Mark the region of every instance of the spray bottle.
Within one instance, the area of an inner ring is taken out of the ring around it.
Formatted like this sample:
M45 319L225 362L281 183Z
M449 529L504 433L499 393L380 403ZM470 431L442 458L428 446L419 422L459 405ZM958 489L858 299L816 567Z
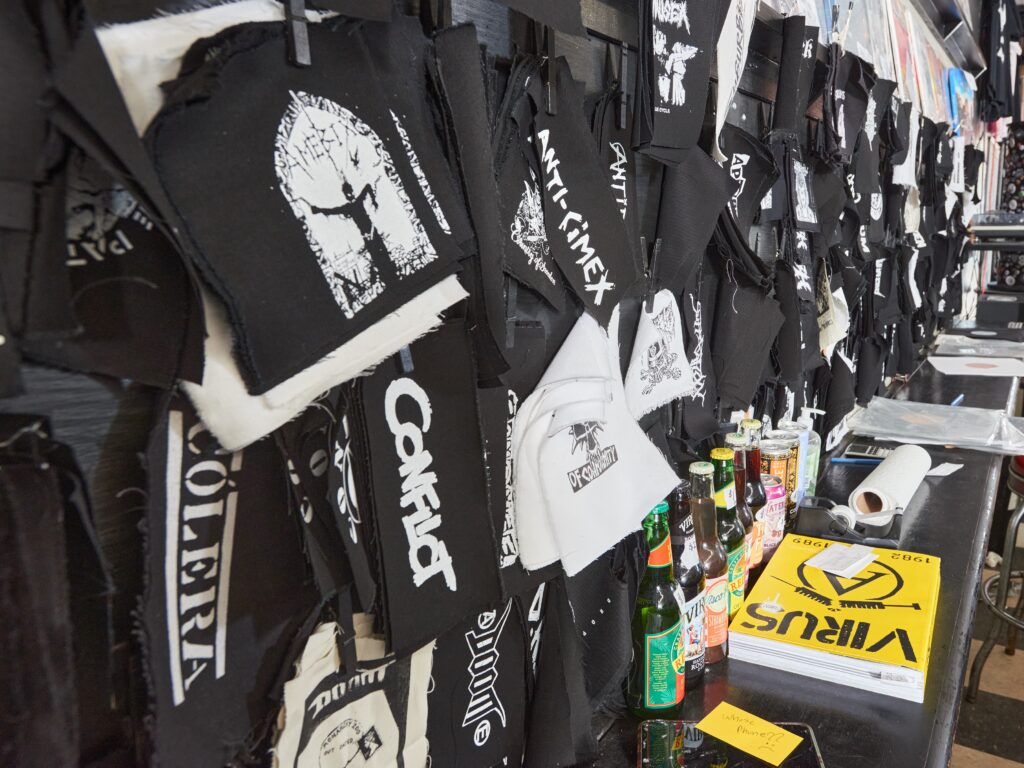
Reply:
M813 414L825 414L823 410L803 406L801 410L801 416L797 421L807 428L808 440L805 465L806 489L806 495L811 496L815 495L818 475L822 441L820 436L813 429Z

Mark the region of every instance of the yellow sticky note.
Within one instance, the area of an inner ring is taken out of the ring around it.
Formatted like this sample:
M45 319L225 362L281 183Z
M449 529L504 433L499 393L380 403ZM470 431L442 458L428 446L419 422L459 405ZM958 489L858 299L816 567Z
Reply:
M696 726L702 731L774 766L779 766L801 741L802 737L781 728L772 723L723 701Z

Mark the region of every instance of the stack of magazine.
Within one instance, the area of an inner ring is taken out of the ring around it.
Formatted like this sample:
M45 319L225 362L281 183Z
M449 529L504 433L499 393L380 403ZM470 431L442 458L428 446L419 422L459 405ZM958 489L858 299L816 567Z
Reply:
M923 699L940 583L940 558L903 551L874 548L875 558L852 577L841 577L806 563L835 542L790 534L785 538L729 627L730 658L918 702Z

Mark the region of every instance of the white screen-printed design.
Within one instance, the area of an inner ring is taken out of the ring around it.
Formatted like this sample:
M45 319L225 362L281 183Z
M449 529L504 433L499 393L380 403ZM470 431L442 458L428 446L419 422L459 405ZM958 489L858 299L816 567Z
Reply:
M805 164L799 161L793 161L793 171L795 191L795 215L798 221L809 223L817 223L817 216L811 204L809 181L810 169Z
M652 4L652 38L654 55L661 69L658 73L658 95L661 106L684 106L686 99L684 80L688 62L700 52L698 48L678 40L669 41L669 34L684 27L687 35L691 34L686 1L675 0L655 0Z
M667 306L662 311L652 318L652 322L658 333L659 339L650 345L644 353L643 362L643 368L640 373L640 377L645 383L643 394L649 394L657 384L666 379L678 379L682 378L682 372L676 363L679 355L672 352L673 340L676 334L675 317L671 306Z
M280 122L276 136L274 162L282 193L300 222L338 306L349 320L387 288L435 260L438 256L412 204L390 156L378 135L353 113L330 100L296 90ZM409 156L408 161L415 167L415 157Z
M551 265L550 247L547 237L544 221L541 195L531 168L529 181L524 180L524 190L512 222L510 235L512 240L526 256L529 264L554 286L556 282Z

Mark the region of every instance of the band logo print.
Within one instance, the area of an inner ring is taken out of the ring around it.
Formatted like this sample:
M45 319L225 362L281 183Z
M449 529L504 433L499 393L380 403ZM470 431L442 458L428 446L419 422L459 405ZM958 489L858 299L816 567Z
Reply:
M658 95L660 106L655 107L656 111L666 113L671 112L671 107L683 106L686 101L684 82L688 62L701 52L698 48L679 39L673 39L670 46L669 37L676 38L679 30L685 27L687 36L691 33L686 0L652 0L652 47L655 59L663 70L658 73Z
M640 379L646 383L641 393L649 395L659 383L667 379L675 380L682 377L682 372L677 364L678 354L671 352L672 340L675 334L675 319L672 306L667 306L651 319L659 338L645 350L642 361L643 366L640 372Z
M531 169L531 179L524 182L524 191L512 221L510 237L526 256L529 264L552 285L556 284L551 263L550 247L545 229L541 196Z
M299 91L291 93L291 101L280 122L275 143L274 164L281 192L301 225L335 301L349 320L389 287L435 260L438 256L409 198L389 152L374 130L350 111L328 99ZM422 176L414 153L407 157L418 179ZM434 212L443 220L439 207Z
M495 716L503 728L507 724L506 712L495 687L499 673L497 668L500 657L498 644L512 608L511 599L499 617L496 611L486 611L477 617L476 627L465 633L465 638L471 654L471 659L467 667L470 677L468 687L470 698L462 724L462 728L473 727L473 743L479 748L487 742L493 727L491 716Z
M183 703L191 686L209 669L216 680L225 675L229 587L237 504L237 486L234 477L241 470L243 459L242 451L233 453L201 451L198 440L203 435L210 439L205 427L198 421L185 432L183 411L171 410L168 415L166 529L164 575L172 701L175 707Z
M514 471L512 447L512 430L519 403L518 397L514 391L508 389L508 414L506 422L505 483L505 514L502 531L501 542L500 567L505 568L514 564L519 559L519 551L515 517Z
M609 281L609 274L600 257L590 243L589 224L580 213L570 210L566 201L568 191L557 168L560 162L554 147L549 145L550 132L547 128L536 133L541 145L541 161L544 173L547 178L546 187L552 194L552 202L557 204L565 213L558 225L557 230L565 234L565 239L569 249L581 253L574 263L581 267L583 281L585 285L585 292L594 294L593 301L596 306L600 306L605 292L615 288L615 283Z
M339 431L335 445L334 456L334 464L340 475L340 484L338 488L336 500L339 514L348 521L348 534L352 543L359 543L358 530L362 523L356 490L356 483L354 475L351 442L351 436L347 414L341 418L339 425Z
M411 378L400 378L390 383L385 394L385 419L395 439L395 450L401 462L399 470L402 494L400 502L401 509L413 509L402 517L409 545L408 557L415 587L420 587L433 577L441 573L448 589L453 592L457 591L456 575L445 542L436 534L443 522L440 512L441 502L436 491L437 473L429 471L433 460L431 453L424 446L424 435L431 429L432 409L428 394ZM396 406L401 398L411 398L419 412L419 424L412 421L400 421ZM428 553L428 561L423 563L420 552L425 549Z
M587 457L587 463L567 473L573 493L578 492L602 475L618 461L617 448L613 445L602 447L598 438L603 429L601 423L590 421L569 426L569 432L572 437L571 453L583 452Z
M627 153L623 145L616 141L610 141L609 146L617 158L608 166L612 176L611 188L623 219L626 219L628 211L627 176L629 162Z

